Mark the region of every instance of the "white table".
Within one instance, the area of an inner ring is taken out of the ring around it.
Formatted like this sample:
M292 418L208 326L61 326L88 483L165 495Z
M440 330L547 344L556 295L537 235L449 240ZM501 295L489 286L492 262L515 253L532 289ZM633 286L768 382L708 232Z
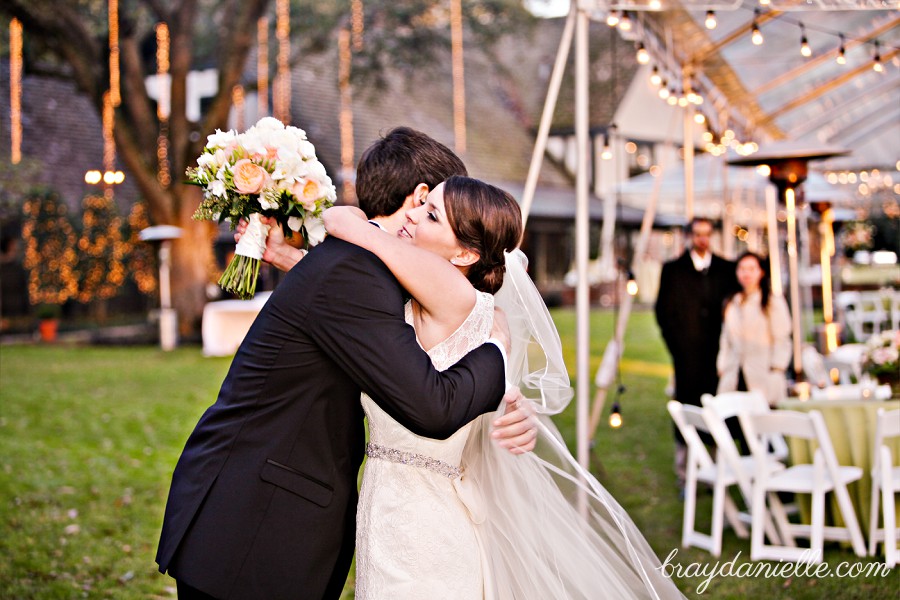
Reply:
M203 352L204 356L229 356L235 353L243 340L256 317L270 296L272 292L258 292L251 300L226 300L207 303L204 307L202 321L202 330Z

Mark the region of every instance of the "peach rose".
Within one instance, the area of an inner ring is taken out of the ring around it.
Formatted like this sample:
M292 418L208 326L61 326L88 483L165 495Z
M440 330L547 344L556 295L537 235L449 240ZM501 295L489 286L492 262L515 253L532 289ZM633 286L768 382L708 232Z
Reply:
M268 173L261 167L253 163L248 159L242 159L237 161L233 167L233 179L236 189L240 192L246 194L257 194L262 190L268 178Z
M291 190L294 195L307 211L315 210L316 201L322 197L322 192L321 187L317 181L310 179L308 180L301 180L295 183Z

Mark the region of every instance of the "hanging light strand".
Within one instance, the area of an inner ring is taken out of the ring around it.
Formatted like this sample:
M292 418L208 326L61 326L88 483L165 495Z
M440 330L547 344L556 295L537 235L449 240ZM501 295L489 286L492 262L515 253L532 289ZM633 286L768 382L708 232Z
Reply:
M10 34L10 123L11 149L11 164L18 164L21 160L22 127L21 118L22 83L23 61L22 49L23 45L23 28L21 22L14 17L10 22L9 28Z
M352 46L354 52L360 52L363 47L364 23L364 9L362 0L352 0L351 9Z
M232 101L235 117L235 126L238 131L243 131L245 128L245 104L244 89L242 85L238 84L232 88Z
M119 29L118 0L108 0L109 42L109 54L110 85L109 89L111 102L113 107L117 107L121 103L120 88L119 47Z
M805 58L809 58L812 54L806 34L805 26L800 22L801 37L800 50L801 55Z
M169 95L170 87L168 76L170 66L169 57L170 45L169 30L166 22L159 22L156 27L157 51L157 80L159 84L159 95L157 107L157 115L160 125L157 142L157 156L158 164L157 179L163 187L168 187L171 182L168 157L168 114L163 107L169 105L170 101Z
M455 141L455 151L460 154L465 153L467 144L465 94L464 60L463 51L463 29L461 0L451 0L450 9L450 16L452 51L453 110L453 114Z
M269 77L268 54L268 17L262 17L258 20L257 27L257 43L258 47L257 58L257 117L262 118L268 115L268 95Z
M340 97L340 113L339 120L341 145L340 150L342 173L342 182L343 200L345 204L354 204L356 200L353 178L354 158L354 149L352 95L350 79L352 61L351 44L351 32L342 27L338 35L339 67L338 73Z
M114 108L112 100L112 94L109 90L104 93L103 98L102 118L103 148L104 181L106 184L104 192L104 196L111 199L113 195L113 188L112 184L116 183L115 176L115 164L116 150L114 136Z
M276 0L276 34L278 45L276 82L274 93L275 117L287 125L290 121L290 95L291 85L290 62L290 17L289 13L290 7L289 0Z

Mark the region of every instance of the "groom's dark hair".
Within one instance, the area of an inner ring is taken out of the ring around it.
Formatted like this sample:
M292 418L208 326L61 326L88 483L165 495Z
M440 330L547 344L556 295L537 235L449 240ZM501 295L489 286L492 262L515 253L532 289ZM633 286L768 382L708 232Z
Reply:
M453 175L467 175L466 167L458 156L449 148L425 134L408 127L396 127L373 144L363 154L357 166L356 189L359 205L369 218L392 215L401 208L406 197L412 193L418 184L425 183L432 189Z

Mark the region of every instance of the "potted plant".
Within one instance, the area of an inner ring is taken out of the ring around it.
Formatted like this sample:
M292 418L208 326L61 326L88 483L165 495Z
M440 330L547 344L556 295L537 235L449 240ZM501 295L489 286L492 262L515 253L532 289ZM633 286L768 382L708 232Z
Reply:
M49 304L45 303L37 306L36 311L36 315L39 321L39 332L41 340L45 342L52 342L56 340L59 320L61 313L61 307L56 304Z

